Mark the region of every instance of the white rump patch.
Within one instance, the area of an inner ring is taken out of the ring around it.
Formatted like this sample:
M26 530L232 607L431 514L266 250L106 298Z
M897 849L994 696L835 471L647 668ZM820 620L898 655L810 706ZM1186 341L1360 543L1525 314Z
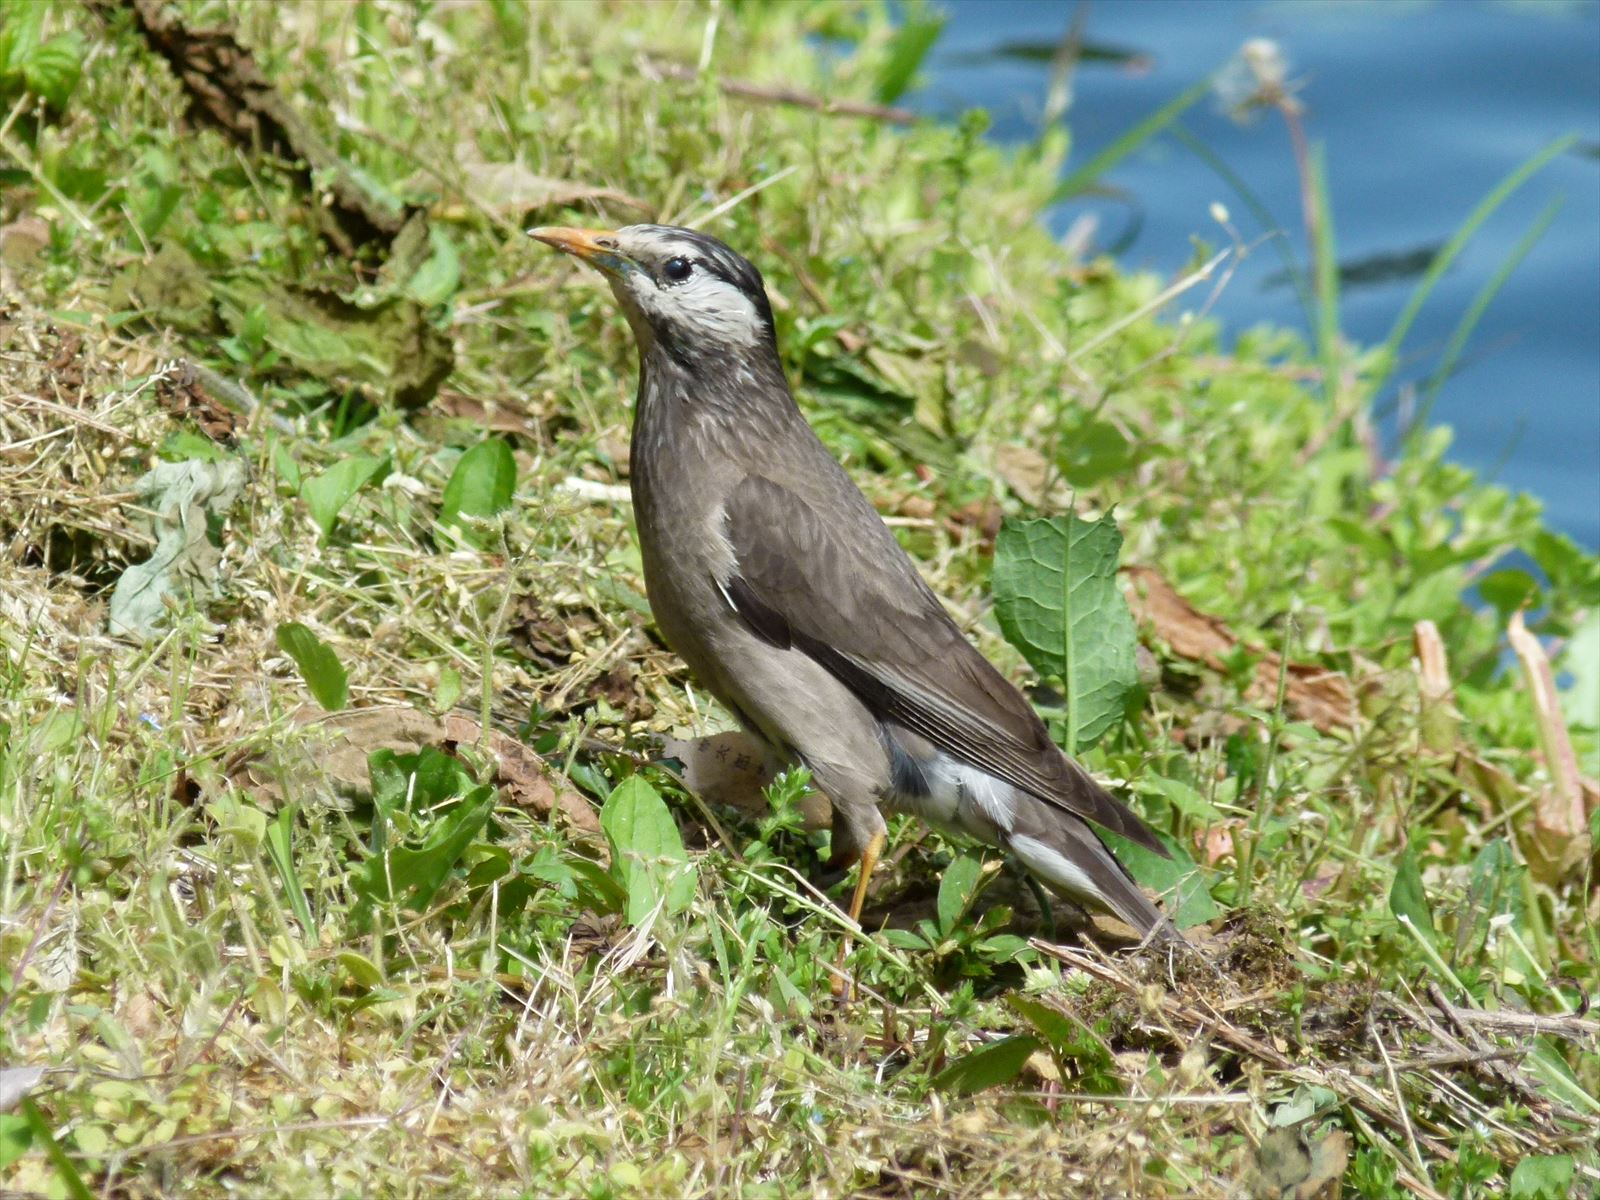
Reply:
M1008 839L1008 847L1030 872L1047 883L1071 895L1094 898L1105 904L1102 891L1084 871L1056 850L1032 837L1017 835Z
M992 844L998 835L1009 833L1015 821L1014 802L1015 792L1011 785L940 752L932 761L921 764L929 794L924 797L897 797L898 804L934 824L972 836Z

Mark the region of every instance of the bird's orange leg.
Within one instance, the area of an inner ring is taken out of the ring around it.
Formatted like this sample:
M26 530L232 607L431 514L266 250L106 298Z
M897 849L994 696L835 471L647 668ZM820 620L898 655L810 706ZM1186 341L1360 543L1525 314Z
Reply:
M848 914L852 922L858 925L872 874L881 857L886 844L886 834L880 831L871 836L859 859L859 873ZM844 963L851 942L847 939L842 942L836 965L838 971L833 982L833 992L847 1001L850 999L850 984L844 973Z

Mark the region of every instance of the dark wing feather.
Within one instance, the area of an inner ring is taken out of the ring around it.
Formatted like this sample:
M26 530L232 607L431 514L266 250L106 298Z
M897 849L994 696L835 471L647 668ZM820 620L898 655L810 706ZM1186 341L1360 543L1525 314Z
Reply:
M950 619L884 523L830 457L815 478L791 487L752 474L735 487L726 507L726 529L735 557L735 573L721 584L730 603L752 631L771 644L802 649L853 690L875 713L924 737L945 752L1055 806L1166 855L1152 831L1057 748L1029 703L973 646Z

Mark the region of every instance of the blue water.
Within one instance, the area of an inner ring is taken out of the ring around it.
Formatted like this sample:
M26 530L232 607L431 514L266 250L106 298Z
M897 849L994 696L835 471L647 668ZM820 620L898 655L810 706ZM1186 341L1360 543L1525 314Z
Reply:
M1550 523L1591 549L1600 549L1600 150L1600 3L1497 3L1466 0L1094 0L1083 26L1085 42L1135 50L1148 59L1141 67L1084 61L1077 70L1068 122L1075 140L1070 166L1080 164L1156 108L1230 59L1248 37L1273 38L1289 59L1311 139L1325 144L1340 261L1344 264L1442 243L1502 177L1560 133L1577 132L1586 149L1561 155L1503 205L1437 287L1409 336L1400 382L1425 378L1462 315L1552 197L1565 197L1561 213L1485 312L1457 375L1444 384L1432 420L1455 428L1454 457L1499 482L1542 499ZM950 21L909 104L944 116L977 106L991 112L995 138L1022 143L1036 136L1050 65L993 56L1008 41L1056 42L1076 6L1039 0L944 0ZM1191 236L1226 245L1207 209L1220 200L1248 241L1263 231L1237 195L1191 149L1163 136L1105 177L1129 199L1075 199L1048 214L1052 228L1062 233L1087 213L1096 216L1098 248L1134 237L1119 251L1124 264L1173 275L1192 260ZM1244 179L1305 256L1298 177L1284 124L1275 112L1240 127L1210 98L1186 113L1182 124ZM1294 289L1271 281L1283 266L1271 245L1255 247L1214 311L1230 332L1261 322L1306 327ZM1347 335L1366 345L1380 344L1417 282L1414 277L1345 288L1342 321ZM1382 407L1395 412L1393 387Z

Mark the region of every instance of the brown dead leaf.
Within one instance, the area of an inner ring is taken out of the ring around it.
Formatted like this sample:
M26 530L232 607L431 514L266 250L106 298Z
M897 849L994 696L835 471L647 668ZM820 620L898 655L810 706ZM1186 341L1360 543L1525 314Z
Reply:
M497 399L483 400L445 387L439 391L430 407L431 413L440 417L465 421L488 432L505 433L525 438L535 443L539 442L538 421L515 401Z
M746 812L764 814L769 810L763 791L783 768L762 742L746 733L734 730L688 739L664 738L661 745L662 753L683 763L682 778L688 787L710 803L739 809ZM798 804L808 829L828 828L831 824L831 807L826 797L811 792Z
M1176 655L1222 670L1224 657L1241 643L1222 619L1199 612L1155 569L1138 564L1121 568L1130 585L1125 590L1136 620L1168 645ZM1324 732L1354 727L1357 709L1349 680L1342 674L1312 663L1289 662L1284 669L1280 655L1264 649L1256 666L1256 677L1246 694L1257 703L1271 704L1275 697L1281 668L1285 679L1285 703L1291 714Z
M180 363L178 370L162 375L155 391L158 402L175 417L192 422L207 438L225 445L232 445L236 440L239 416L222 405L210 395L191 363Z
M1311 1138L1302 1126L1272 1129L1264 1136L1256 1150L1256 1167L1250 1193L1261 1200L1336 1200L1341 1193L1341 1179L1349 1160L1349 1140L1346 1132L1335 1130L1318 1139Z
M50 242L50 226L43 218L30 215L0 226L0 260L18 266L27 266L33 262Z
M293 777L312 770L345 795L366 795L369 788L368 755L385 748L398 754L414 754L428 745L450 752L457 746L483 746L497 765L494 781L511 803L543 815L558 811L572 829L585 834L599 834L599 821L592 807L578 793L559 785L540 756L509 734L492 728L484 739L481 725L471 717L453 712L440 719L407 706L392 705L341 712L330 716L309 708L296 715L297 724L317 727L327 734L327 741L316 747L314 761L304 756L267 763L260 760L242 765L235 773L236 780L255 791L279 792L279 781L286 773Z
M1042 502L1051 473L1051 463L1042 453L1030 446L1008 443L995 446L992 457L995 473L1017 496L1029 504L1037 506Z

